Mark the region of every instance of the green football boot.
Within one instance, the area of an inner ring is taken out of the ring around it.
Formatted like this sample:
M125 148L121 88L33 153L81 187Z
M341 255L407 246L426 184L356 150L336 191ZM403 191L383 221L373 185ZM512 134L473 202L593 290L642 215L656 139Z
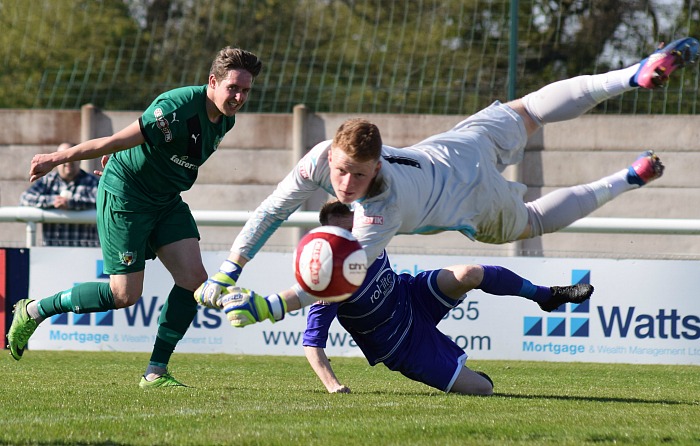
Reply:
M139 386L140 388L145 389L155 388L162 387L189 387L177 381L170 373L166 373L152 381L148 381L145 376L142 376Z
M36 321L30 317L27 311L27 305L33 300L27 299L21 299L15 304L13 312L14 314L11 326L7 335L8 345L12 357L18 361L22 358L23 354L29 339L36 329L38 325Z

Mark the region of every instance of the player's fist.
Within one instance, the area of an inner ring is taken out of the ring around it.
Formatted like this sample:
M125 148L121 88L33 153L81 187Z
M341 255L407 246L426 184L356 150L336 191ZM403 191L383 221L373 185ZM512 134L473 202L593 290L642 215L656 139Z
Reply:
M42 177L52 170L55 165L51 160L51 154L38 154L34 155L31 161L29 174L31 183Z
M286 312L286 302L278 295L272 295L267 297L263 297L248 289L236 287L229 287L221 298L219 302L232 326L239 328L268 319L274 322L283 319Z

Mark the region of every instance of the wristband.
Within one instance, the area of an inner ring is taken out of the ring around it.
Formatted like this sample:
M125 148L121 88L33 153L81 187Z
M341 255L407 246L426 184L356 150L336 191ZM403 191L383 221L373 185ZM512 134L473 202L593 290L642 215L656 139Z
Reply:
M270 313L275 322L284 319L285 313L285 306L283 300L278 294L273 294L264 298L267 302Z
M225 274L232 279L235 284L237 282L242 271L242 267L236 263L227 259L220 265L219 271Z

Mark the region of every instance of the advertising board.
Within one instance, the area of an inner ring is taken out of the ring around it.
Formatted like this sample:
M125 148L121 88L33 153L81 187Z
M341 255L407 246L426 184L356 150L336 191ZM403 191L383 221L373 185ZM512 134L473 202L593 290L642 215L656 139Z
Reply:
M700 273L700 261L634 260L390 255L394 271L415 274L421 271L462 263L503 265L538 285L594 284L595 290L591 300L580 305L568 304L551 313L542 312L537 304L519 297L489 295L477 290L468 293L463 303L448 314L438 326L474 359L607 362L662 364L700 364ZM150 352L156 335L159 312L173 284L173 279L159 261L147 262L143 297L133 307L102 313L57 315L40 325L29 344L29 349L68 350L106 350ZM268 321L239 329L230 326L223 312L201 307L192 325L176 349L176 353L218 353L268 355L304 355L301 343L306 321L304 309L289 313L283 321L273 324ZM101 250L88 248L35 248L31 250L30 273L30 297L48 296L83 281L109 280L102 272ZM262 252L246 267L238 285L266 295L286 289L293 283L292 254ZM326 351L329 355L362 356L350 337L336 321L331 330ZM228 252L203 252L203 260L208 271L215 271Z

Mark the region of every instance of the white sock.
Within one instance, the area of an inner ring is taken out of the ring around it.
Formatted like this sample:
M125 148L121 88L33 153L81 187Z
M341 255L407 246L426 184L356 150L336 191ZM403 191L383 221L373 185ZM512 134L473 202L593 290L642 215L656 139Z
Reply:
M637 88L631 86L631 80L639 68L640 63L624 69L612 71L604 74L590 76L588 88L591 95L599 102L606 100Z
M569 187L556 190L532 202L526 203L529 214L529 221L533 237L548 233L553 233L588 215L621 194L638 187L627 182L627 168L604 178L588 184Z
M44 318L39 314L38 305L38 301L32 301L26 307L28 315L39 324L39 323L43 322Z
M570 120L580 116L588 111L601 102L636 88L630 85L630 79L637 71L639 64L631 67L596 75L586 75L560 81L547 85L538 90L523 97L522 101L527 111L539 125L555 122Z
M630 190L639 188L641 186L634 184L630 184L627 179L628 174L628 170L627 168L589 184L596 194L596 199L600 206L612 200L621 194Z

